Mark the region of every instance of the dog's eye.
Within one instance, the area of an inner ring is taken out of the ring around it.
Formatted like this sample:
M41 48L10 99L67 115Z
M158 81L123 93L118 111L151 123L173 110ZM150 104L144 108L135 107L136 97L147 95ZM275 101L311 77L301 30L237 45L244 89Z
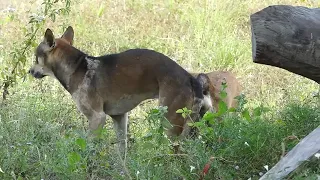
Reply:
M209 91L205 90L204 92L203 90L203 95L208 95L209 93Z

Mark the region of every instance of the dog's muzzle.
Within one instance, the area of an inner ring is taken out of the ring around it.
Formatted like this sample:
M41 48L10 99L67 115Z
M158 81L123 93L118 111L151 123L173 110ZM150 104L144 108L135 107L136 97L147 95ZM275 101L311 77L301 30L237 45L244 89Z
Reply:
M36 72L32 69L31 69L27 72L29 73L34 77L38 79L40 79L46 76L42 74L36 71Z

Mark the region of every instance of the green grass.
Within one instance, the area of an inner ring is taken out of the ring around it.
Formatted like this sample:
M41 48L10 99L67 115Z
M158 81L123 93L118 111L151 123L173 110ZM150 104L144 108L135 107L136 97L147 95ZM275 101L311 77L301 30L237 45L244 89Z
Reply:
M58 16L55 23L48 21L37 35L37 40L41 41L45 28L50 27L59 37L67 25L72 25L75 30L75 46L92 55L98 55L117 52L131 48L142 47L156 50L169 56L189 71L198 72L206 72L223 69L235 72L240 80L248 102L245 106L252 115L249 121L238 113L234 113L224 116L224 122L213 124L213 133L209 135L204 133L201 139L186 140L182 146L184 154L173 156L169 140L158 131L159 123L149 124L146 118L150 109L155 107L154 101L147 102L136 108L130 114L130 131L134 140L130 145L126 166L132 179L197 179L204 166L211 157L215 157L206 179L258 179L260 172L266 172L263 166L268 165L270 169L280 158L282 154L281 143L284 143L287 153L299 140L283 140L287 137L294 135L300 140L320 124L320 109L319 98L314 98L313 94L318 91L319 86L310 80L277 68L252 63L251 50L249 15L271 4L284 4L301 5L314 7L319 6L318 2L289 0L265 1L252 0L183 1L127 1L77 0L72 3L71 15L67 16ZM1 103L0 112L0 179L129 179L122 173L123 165L116 156L111 120L107 125L98 141L87 137L87 121L77 110L68 93L54 80L47 78L38 82L28 76L25 79L21 78L10 91L7 101ZM0 72L5 75L11 71L7 68L12 58L9 52L23 40L25 33L23 29L29 19L27 11L36 12L42 0L20 2L15 0L8 2L0 2L0 10L12 5L17 10L12 13L0 11ZM299 171L290 176L294 179L314 179L320 174L319 159L305 164ZM254 113L262 106L271 110L260 114ZM28 65L34 60L33 53L27 53Z

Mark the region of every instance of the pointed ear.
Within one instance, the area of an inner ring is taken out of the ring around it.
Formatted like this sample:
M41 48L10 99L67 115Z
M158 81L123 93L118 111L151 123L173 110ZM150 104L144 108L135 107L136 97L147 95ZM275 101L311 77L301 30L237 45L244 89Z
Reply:
M44 41L49 47L53 47L54 45L54 39L55 39L52 31L48 28L45 33L44 37Z
M74 32L72 27L70 25L66 30L62 36L62 38L63 38L69 42L71 46L73 44Z

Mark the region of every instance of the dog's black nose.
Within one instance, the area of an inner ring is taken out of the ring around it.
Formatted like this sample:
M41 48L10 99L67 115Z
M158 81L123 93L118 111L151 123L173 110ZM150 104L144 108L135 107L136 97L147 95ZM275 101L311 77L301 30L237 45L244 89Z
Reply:
M32 74L35 78L40 79L44 77L44 75L38 72L35 72Z

